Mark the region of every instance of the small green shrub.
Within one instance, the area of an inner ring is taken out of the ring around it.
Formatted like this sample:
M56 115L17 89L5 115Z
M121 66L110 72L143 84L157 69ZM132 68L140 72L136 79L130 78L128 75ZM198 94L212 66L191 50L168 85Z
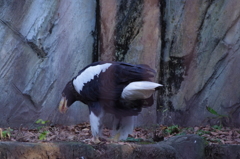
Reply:
M13 129L9 128L7 128L7 129L3 131L1 128L0 133L1 133L0 136L2 138L10 138L11 136L11 131L13 131Z
M44 129L47 123L49 123L49 121L47 120L45 121L41 119L38 119L35 123L42 125L38 127L37 128L39 132L40 133L38 137L40 141L41 140L46 140L47 135L50 133L50 132Z
M165 129L165 131L166 133L171 135L175 133L176 133L176 134L180 132L180 130L178 126L179 125L172 125L174 126L170 126Z

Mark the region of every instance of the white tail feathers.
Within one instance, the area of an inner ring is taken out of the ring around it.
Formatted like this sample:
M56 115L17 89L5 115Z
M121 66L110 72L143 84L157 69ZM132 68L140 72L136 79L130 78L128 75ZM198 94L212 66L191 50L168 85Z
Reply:
M141 81L137 82L133 82L127 85L124 89L121 95L122 98L125 99L130 100L145 99L149 98L154 92L156 88L162 86L161 84L156 83L148 81Z

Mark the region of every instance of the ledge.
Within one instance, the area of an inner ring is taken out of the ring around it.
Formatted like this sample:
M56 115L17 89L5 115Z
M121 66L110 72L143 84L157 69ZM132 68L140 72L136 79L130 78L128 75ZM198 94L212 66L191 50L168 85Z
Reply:
M179 136L176 136L169 139L168 140L153 144L141 144L127 143L122 145L117 143L97 145L89 145L84 143L76 142L45 142L37 143L15 142L0 142L0 159L19 158L24 158L33 159L31 158L43 159L47 158L52 159L60 158L61 159L77 159L105 158L118 159L147 158L156 159L154 158L168 159L172 158L183 159L192 158L196 159L221 157L219 158L236 158L240 156L239 152L240 146L238 145L224 145L206 146L203 139L196 135L183 135Z

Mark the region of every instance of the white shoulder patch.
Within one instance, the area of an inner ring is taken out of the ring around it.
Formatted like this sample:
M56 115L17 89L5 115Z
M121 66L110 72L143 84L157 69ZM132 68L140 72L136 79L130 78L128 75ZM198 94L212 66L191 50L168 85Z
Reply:
M86 83L92 80L96 75L98 76L101 72L105 72L112 64L110 63L107 63L98 65L94 66L91 66L85 69L77 78L73 80L73 84L76 90L79 94L82 89L85 83Z

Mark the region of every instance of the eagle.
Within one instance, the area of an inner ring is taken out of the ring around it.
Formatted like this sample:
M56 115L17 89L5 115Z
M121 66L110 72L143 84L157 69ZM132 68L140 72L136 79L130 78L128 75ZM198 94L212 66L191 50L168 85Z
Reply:
M96 62L87 66L80 71L77 76L67 83L62 92L62 96L58 108L61 113L65 113L70 106L76 101L80 101L88 106L89 110L90 122L93 142L98 143L100 142L99 137L101 137L101 133L103 126L103 117L108 113L113 114L115 120L112 120L114 137L112 137L112 141L126 140L129 134L131 134L134 128L133 121L133 116L137 116L141 111L143 107L148 107L152 106L154 102L153 97L154 92L163 85L150 81L155 76L156 72L146 64L137 64L137 65L121 62Z

